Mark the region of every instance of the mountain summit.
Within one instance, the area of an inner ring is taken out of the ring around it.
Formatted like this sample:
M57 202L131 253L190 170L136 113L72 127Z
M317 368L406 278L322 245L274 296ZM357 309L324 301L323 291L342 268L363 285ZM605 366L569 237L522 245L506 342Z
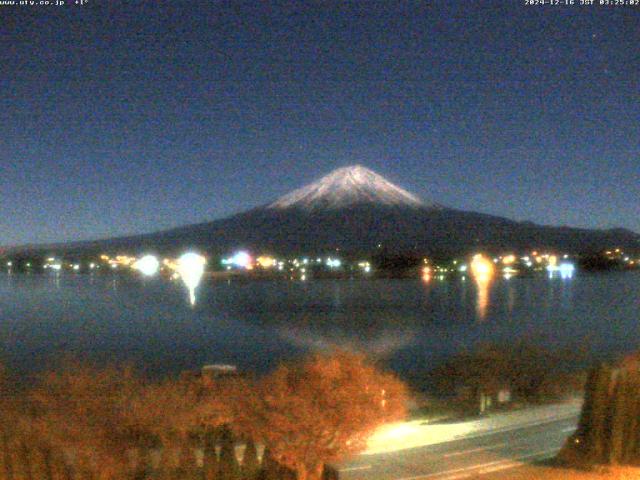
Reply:
M280 209L297 208L305 210L328 209L336 209L361 204L368 204L411 207L416 208L425 207L424 203L417 197L390 182L375 172L360 165L354 165L337 169L314 183L295 190L272 203L266 207L272 209Z

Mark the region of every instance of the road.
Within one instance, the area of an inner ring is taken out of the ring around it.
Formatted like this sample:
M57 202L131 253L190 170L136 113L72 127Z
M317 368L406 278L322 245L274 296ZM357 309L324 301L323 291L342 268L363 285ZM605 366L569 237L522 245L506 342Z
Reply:
M576 413L551 419L545 419L535 424L531 423L484 432L449 442L385 453L359 456L354 460L340 467L340 479L348 480L458 480L516 467L525 463L552 457L557 453L565 440L575 429L578 417Z

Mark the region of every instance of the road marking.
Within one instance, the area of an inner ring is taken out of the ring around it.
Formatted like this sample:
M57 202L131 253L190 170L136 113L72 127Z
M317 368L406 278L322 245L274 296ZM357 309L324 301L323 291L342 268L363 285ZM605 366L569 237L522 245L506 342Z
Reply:
M487 451L502 447L508 445L507 443L500 443L498 444L492 445L484 447L480 447L476 448L453 452L452 453L444 454L443 457L446 458L458 456L463 455L469 453L473 453L483 451Z
M488 473L517 467L522 465L521 461L524 460L538 457L545 458L557 453L558 449L539 451L534 453L521 456L511 459L499 460L477 465L423 475L397 478L394 480L421 480L438 477L442 480L457 480L470 477L474 473Z
M370 465L363 465L365 466L349 467L340 469L339 471L342 472L354 471L365 470L371 469L373 467Z
M566 428L561 431L563 433L565 433L572 432L576 430L576 427L568 427L570 428Z

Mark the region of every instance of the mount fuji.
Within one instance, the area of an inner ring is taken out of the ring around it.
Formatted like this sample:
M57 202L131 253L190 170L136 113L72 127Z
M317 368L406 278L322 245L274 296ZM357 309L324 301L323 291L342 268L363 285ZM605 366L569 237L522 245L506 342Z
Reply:
M457 254L479 249L497 250L512 249L518 250L547 248L576 253L596 251L615 246L640 250L640 235L625 229L598 230L545 226L479 213L459 210L425 202L365 167L358 165L337 169L316 182L293 191L268 204L222 219L149 234L54 246L33 247L29 249L83 253L103 251L112 252L125 251L132 252L155 251L171 253L191 248L222 254L242 247L257 252L321 254L338 250L345 254L372 254L381 251L396 254Z
M418 208L425 206L421 200L415 196L390 182L376 173L360 165L349 167L339 168L316 182L296 190L282 197L269 205L268 208L281 209L298 208L309 211L328 209L334 210L360 204L368 204L390 206L402 206Z

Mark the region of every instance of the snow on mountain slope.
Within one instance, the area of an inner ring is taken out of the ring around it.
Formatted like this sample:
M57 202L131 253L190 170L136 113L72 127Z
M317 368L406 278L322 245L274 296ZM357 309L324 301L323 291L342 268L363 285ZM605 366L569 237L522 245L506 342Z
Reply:
M396 206L425 207L424 203L417 197L388 181L376 173L360 165L338 168L316 182L293 191L268 205L267 208L275 209L298 208L312 210L317 208L336 209L356 204L369 203Z

